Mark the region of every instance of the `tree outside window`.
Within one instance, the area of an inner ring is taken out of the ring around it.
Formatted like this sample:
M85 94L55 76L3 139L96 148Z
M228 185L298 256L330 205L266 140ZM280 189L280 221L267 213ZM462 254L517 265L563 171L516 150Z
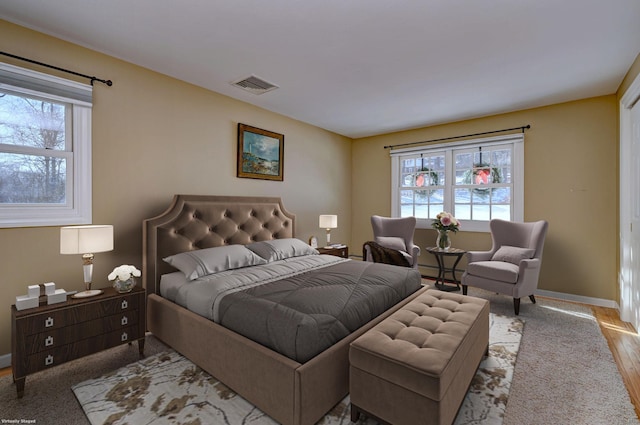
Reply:
M0 93L0 146L0 172L0 204L64 204L66 200L66 157L50 154L55 152L64 153L68 148L66 127L67 119L67 105L34 98L4 93Z

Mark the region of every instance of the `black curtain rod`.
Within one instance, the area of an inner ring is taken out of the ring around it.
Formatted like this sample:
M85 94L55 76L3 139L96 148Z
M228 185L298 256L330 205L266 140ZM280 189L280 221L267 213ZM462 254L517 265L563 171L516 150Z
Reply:
M90 76L55 66L47 64L30 59L22 57L5 52L0 51L0 54L16 59L24 61L53 69L85 78L89 79L92 87L95 81L97 81L110 86L113 84L111 80L106 80L100 79L94 76Z
M435 139L424 141L408 143L384 146L385 149L392 149L403 146L408 146L429 143L440 141L443 141L468 137L477 136L510 131L517 130L521 130L523 134L525 130L531 128L530 124L525 126L517 127L506 129L484 132L444 138Z

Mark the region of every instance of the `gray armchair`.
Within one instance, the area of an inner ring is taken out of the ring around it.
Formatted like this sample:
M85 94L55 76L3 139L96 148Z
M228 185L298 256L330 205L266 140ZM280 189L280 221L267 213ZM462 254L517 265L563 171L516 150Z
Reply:
M381 246L398 251L404 256L412 268L418 268L418 258L420 254L420 248L412 242L416 225L416 217L392 218L373 215L371 218L371 224L373 229L374 241ZM373 261L369 245L365 244L365 261Z
M515 314L519 315L520 297L529 296L530 300L535 303L534 291L536 290L541 266L544 243L548 227L548 221L540 221L528 223L513 222L495 219L490 222L492 241L492 247L490 251L471 251L467 253L468 264L466 270L461 279L463 294L467 294L468 285L499 293L513 296Z

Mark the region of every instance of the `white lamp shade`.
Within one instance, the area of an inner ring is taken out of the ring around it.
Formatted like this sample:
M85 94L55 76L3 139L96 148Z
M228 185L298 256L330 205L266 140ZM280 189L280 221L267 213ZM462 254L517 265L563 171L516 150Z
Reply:
M338 227L337 223L338 219L337 215L320 215L319 218L319 227L327 229L336 228Z
M82 226L69 226L61 227L60 238L60 254L84 254L109 251L113 250L113 225L84 225Z

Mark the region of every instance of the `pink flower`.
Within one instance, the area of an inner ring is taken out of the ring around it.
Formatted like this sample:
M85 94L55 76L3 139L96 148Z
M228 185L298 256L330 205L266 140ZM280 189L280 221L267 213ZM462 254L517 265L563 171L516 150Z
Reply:
M460 221L455 218L452 214L444 211L441 211L432 222L431 226L437 230L448 230L454 232L454 233L458 231L460 226Z

